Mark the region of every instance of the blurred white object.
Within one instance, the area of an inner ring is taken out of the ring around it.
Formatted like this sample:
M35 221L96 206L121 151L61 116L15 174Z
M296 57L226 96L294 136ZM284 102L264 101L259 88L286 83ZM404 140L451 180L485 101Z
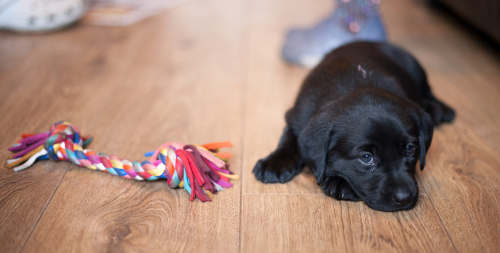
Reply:
M22 32L45 32L60 29L73 23L80 19L85 13L87 8L84 0L0 0L0 29L12 30Z

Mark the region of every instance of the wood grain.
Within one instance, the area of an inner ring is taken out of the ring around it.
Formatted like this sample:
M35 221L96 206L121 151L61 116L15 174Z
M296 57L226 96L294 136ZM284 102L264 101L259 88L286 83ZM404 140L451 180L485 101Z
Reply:
M291 27L309 27L327 15L332 7L332 0L303 1L299 0L206 0L189 2L138 24L127 27L76 26L64 31L43 35L22 35L0 31L0 130L1 162L9 155L5 150L22 132L42 132L57 120L66 119L78 125L83 133L95 136L91 149L134 159L143 159L142 154L167 141L195 143L229 140L233 142L231 169L243 177L232 188L218 194L212 203L189 202L186 191L169 189L164 182L135 182L88 170L64 163L40 162L32 168L18 173L4 168L0 169L0 252L306 252L496 252L500 245L500 161L500 119L498 115L500 104L500 54L498 48L478 37L454 18L442 10L429 8L423 0L384 0L381 6L390 40L412 52L424 66L435 94L458 111L455 122L436 128L424 171L416 173L420 190L418 206L409 211L386 213L371 210L363 203L338 201L323 195L307 168L290 183L266 185L256 181L251 172L256 161L275 149L285 124L284 114L291 106L307 70L284 63L279 54L286 31Z
M242 233L242 252L301 252L313 250L317 252L455 252L455 250L431 205L428 196L421 195L418 206L413 210L394 213L384 213L371 210L361 202L340 202L323 195L264 195L244 194L243 198Z
M123 32L115 31L109 33L111 39L85 51L76 50L78 40L82 39L82 34L77 30L51 35L41 35L32 40L27 36L8 34L1 34L5 39L1 49L2 62L17 62L14 72L3 65L0 74L1 86L0 113L3 119L0 127L2 135L0 143L3 148L0 157L3 163L9 154L5 149L16 141L21 133L47 131L52 124L62 119L67 119L85 129L91 129L101 114L104 107L107 103L106 98L111 95L117 80L116 75L120 76L126 65L120 63L119 54L126 58L129 54L123 52L124 46L135 41L119 41L113 38L123 37ZM0 244L5 252L17 252L23 247L46 208L66 171L70 164L40 162L36 170L26 170L18 173L5 169L0 170L0 216ZM13 44L17 44L20 50L14 54L8 53ZM85 70L74 73L69 70L78 66ZM107 66L101 65L102 59L111 58ZM100 82L108 82L110 86L102 86ZM93 95L98 93L103 97L97 97ZM12 40L12 44L4 42ZM83 116L87 120L80 120ZM112 45L112 49L107 49Z
M500 88L496 81L500 76L497 70L500 65L498 52L462 29L451 16L438 11L437 13L427 12L422 8L415 8L410 11L424 17L421 25L414 37L421 36L428 39L420 43L422 55L417 54L427 70L430 81L436 94L457 110L458 115L453 125L449 125L438 128L429 152L428 165L432 169L421 174L421 180L458 252L494 252L499 247L500 227L500 210L496 196L500 194L498 185L500 173L497 159L500 137L498 113L499 101L493 97L500 94Z
M245 148L243 193L300 194L321 194L322 192L316 184L313 174L308 170L300 174L287 184L265 184L255 180L252 170L257 160L263 158L275 149L285 126L284 114L293 104L301 84L307 74L308 70L294 66L284 64L279 54L283 41L284 33L293 23L300 24L310 24L319 17L327 15L331 1L319 1L315 3L303 1L298 1L288 4L289 0L271 2L263 0L253 2L253 11L259 14L253 16L251 30L250 50L248 76L250 84L246 93ZM284 8L272 8L276 4Z
M136 64L124 74L124 80L112 96L92 132L97 142L91 148L133 159L143 159L140 155L170 140L199 144L212 141L232 140L236 146L231 151L238 151L240 133L240 59L236 56L240 50L241 23L230 23L242 9L241 2L204 2L200 1L186 6L174 14L166 13L149 21L158 24L157 32L144 35L145 42L136 56L128 59ZM207 252L222 251L233 252L238 249L240 206L240 182L234 181L234 187L218 194L212 203L190 202L188 192L171 189L163 182L136 182L78 168L72 166L60 186L26 246L23 252L54 251L140 252L193 251L200 249ZM236 154L230 165L236 173L240 174L239 154ZM211 13L221 13L221 7L229 8L225 15L219 15L219 21L210 21ZM146 29L151 26L146 22L138 25L138 29ZM215 41L209 37L215 33L220 34ZM60 241L57 245L46 244L47 241ZM204 29L198 29L205 23Z

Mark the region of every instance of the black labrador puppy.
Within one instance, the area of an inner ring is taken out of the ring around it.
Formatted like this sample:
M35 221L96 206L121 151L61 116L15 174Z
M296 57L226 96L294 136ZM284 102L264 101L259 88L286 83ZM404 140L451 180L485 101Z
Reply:
M418 196L418 187L415 178L415 166L420 159L420 170L425 167L425 157L431 143L434 126L454 120L455 112L433 96L424 71L415 58L402 49L386 43L356 42L341 47L331 52L323 60L309 75L304 82L294 106L286 114L286 126L277 149L268 156L258 161L253 170L257 179L266 183L284 183L289 181L300 172L304 165L308 166L326 194L340 200L363 201L371 208L382 211L394 211L410 209L415 206Z

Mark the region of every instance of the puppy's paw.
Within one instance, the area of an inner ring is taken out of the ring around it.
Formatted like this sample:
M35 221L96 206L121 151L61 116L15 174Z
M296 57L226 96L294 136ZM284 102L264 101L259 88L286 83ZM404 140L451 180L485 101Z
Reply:
M426 111L430 114L433 121L434 126L436 126L442 123L447 122L452 122L455 117L455 111L451 108L445 104L435 99L431 99L433 100L426 101L424 102L426 109Z
M441 104L443 111L443 115L441 121L444 122L450 122L454 119L456 114L454 110L446 105L442 103Z
M350 185L347 181L339 177L327 177L322 185L322 189L327 195L332 197L338 200L343 200L356 201L360 200L359 196L356 194Z
M273 153L265 158L259 160L254 167L253 172L257 179L265 183L285 183L291 180L296 175L300 173L301 167L301 163L297 157L291 157L277 153Z

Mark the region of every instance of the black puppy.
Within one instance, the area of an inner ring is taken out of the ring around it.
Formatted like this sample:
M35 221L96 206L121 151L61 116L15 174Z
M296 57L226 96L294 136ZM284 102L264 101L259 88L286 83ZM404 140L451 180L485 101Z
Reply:
M268 156L258 161L253 170L257 179L267 183L287 182L300 172L304 164L310 168L325 193L339 200L363 201L371 208L383 211L394 211L410 209L415 206L418 196L418 188L415 178L416 163L420 158L420 170L425 167L425 157L431 143L433 132L433 126L452 121L455 115L454 111L434 97L428 84L426 74L415 58L405 51L390 44L365 42L355 42L332 51L306 78L293 108L286 113L286 127L277 149Z

